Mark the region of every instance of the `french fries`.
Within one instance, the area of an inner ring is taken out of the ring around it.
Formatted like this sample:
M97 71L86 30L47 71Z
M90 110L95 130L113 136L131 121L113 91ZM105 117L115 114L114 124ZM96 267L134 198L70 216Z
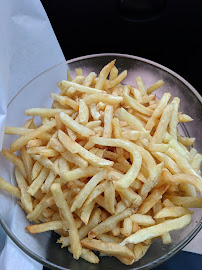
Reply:
M171 93L164 93L159 101L153 92L164 85L164 80L159 80L148 88L141 76L136 78L136 87L121 83L127 75L126 69L120 75L114 59L102 69L97 77L96 72L91 72L85 77L81 68L75 69L76 77L72 78L68 70L66 79L56 84L61 90L59 94L51 93L51 97L53 101L51 108L31 108L26 110L25 114L32 117L21 127L5 127L5 134L14 134L20 136L11 144L10 150L2 149L2 155L15 165L15 175L17 187L10 184L0 177L0 189L10 193L20 200L19 203L26 212L28 220L37 224L28 225L25 229L32 234L53 231L61 235L57 242L68 249L75 259L81 258L92 263L99 263L99 258L92 250L100 252L100 256L114 256L124 264L130 265L139 260L144 256L156 237L161 237L164 244L170 244L172 240L170 234L171 230L180 230L191 222L193 212L187 208L202 207L202 198L196 196L198 191L202 194L202 180L200 168L202 161L202 155L194 148L189 148L195 143L195 138L184 137L178 133L178 123L183 122L189 122L194 120L184 113L179 112L180 98L174 97L170 103ZM34 125L34 116L39 116L41 124Z

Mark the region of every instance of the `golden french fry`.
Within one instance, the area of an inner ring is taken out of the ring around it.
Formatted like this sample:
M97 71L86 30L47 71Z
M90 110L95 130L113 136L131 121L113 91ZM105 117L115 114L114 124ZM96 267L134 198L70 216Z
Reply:
M43 146L45 143L46 142L40 139L34 139L32 140L31 140L27 143L26 148L33 147Z
M134 253L136 260L137 261L138 261L145 255L151 244L151 240L149 239L143 242L144 243L139 243L135 245L134 249Z
M138 118L133 115L129 113L123 108L121 108L121 114L122 118L126 121L131 128L132 129L139 131L146 131L143 125Z
M75 89L77 91L84 93L91 94L98 93L102 93L103 91L98 89L97 87L97 89L90 87L81 85L77 83L63 80L61 81L61 85L65 88L70 87L74 87L72 88ZM69 93L70 88L68 90Z
M195 138L184 137L180 135L178 135L177 138L179 142L183 144L183 145L188 147L194 144L195 140Z
M139 172L141 165L142 158L141 155L133 143L119 139L112 139L104 138L92 137L89 139L95 143L106 146L111 146L120 147L131 153L133 157L133 163L131 167L127 173L119 180L118 179L117 183L120 187L125 188L129 187L130 185L134 180Z
M113 182L108 180L108 181L105 182L104 193L105 204L106 204L108 208L110 213L113 214L115 211L115 191Z
M164 195L163 198L168 199L173 203L176 205L181 206L187 208L202 208L202 198L196 197L183 197L171 195Z
M109 105L106 105L104 115L104 126L103 137L110 138L111 138L112 132L112 126L113 110L113 106Z
M82 252L80 256L81 258L91 263L97 264L98 262L99 264L99 259L93 252L88 249L84 248L82 248ZM69 246L68 250L72 253L72 250Z
M39 174L33 181L28 189L28 193L33 196L34 196L34 195L38 190L41 186L47 177L49 173L49 170L48 169L44 167Z
M61 174L62 179L63 177L63 182L64 184L68 182L73 181L77 179L79 179L83 177L90 177L94 175L95 174L100 171L100 168L96 167L98 168L91 166L89 166L85 168L78 168L71 171L66 172Z
M52 93L51 94L52 99L57 101L58 102L62 105L67 105L76 111L80 110L79 109L79 105L72 99L68 97L59 95Z
M31 179L34 180L38 175L41 171L42 169L42 164L40 162L36 161L33 166L31 175Z
M26 181L21 173L21 171L16 166L15 173L16 181L20 189L21 193L21 202L23 206L29 214L33 209L32 199L30 195L27 190L28 186Z
M93 176L90 180L80 192L75 199L71 207L71 212L74 212L76 209L81 208L84 203L90 194L93 190L101 181L105 179L107 175L107 171L106 170L102 170Z
M34 225L30 225L25 228L27 230L31 233L33 234L37 233L41 233L46 231L62 229L63 227L63 222L62 220L60 221L52 221L45 223L38 224Z
M162 218L174 217L178 217L182 216L186 214L193 214L193 212L191 210L184 208L180 206L168 206L170 207L165 207L160 210L154 217L155 219Z
M167 220L159 224L146 228L142 229L138 231L134 234L126 238L121 244L122 245L124 245L128 243L132 243L136 244L144 241L148 239L152 239L152 238L160 236L172 230L179 230L190 224L191 220L191 215L189 214L187 214L181 217L171 220Z
M178 114L178 122L189 122L194 120L189 116L185 114L180 114L182 113Z
M121 139L121 134L122 136L121 132L121 128L120 123L118 118L113 118L112 120L112 124L114 132L114 137L117 139Z
M148 95L149 95L153 92L159 88L164 85L164 81L162 80L158 80L157 82L152 85L148 88L147 87L147 91L146 89Z
M134 215L130 216L131 220L139 225L147 226L151 226L155 224L155 220L149 215L137 214L132 214Z
M105 188L105 183L100 183L102 184L97 185L93 190L84 204L84 207L90 203L101 194L104 192Z
M125 218L123 222L123 226L121 230L121 232L124 236L129 237L127 236L131 235L132 231L132 221L130 217L126 218Z
M51 187L51 191L52 193L57 206L60 210L65 223L67 224L69 228L70 246L71 246L74 258L77 259L79 258L82 252L82 250L79 237L77 228L76 227L74 219L71 213L68 205L63 195L60 184L54 183Z
M114 80L118 75L118 69L114 66L111 70L110 72L109 79L110 80Z
M94 135L94 132L88 128L80 124L75 121L70 117L66 114L62 112L59 115L61 120L67 127L71 129L75 132L85 137L89 137L90 135Z
M178 114L180 99L176 97L175 97L172 102L173 105L173 109L169 124L169 132L171 136L174 140L177 140L177 130L178 118Z
M136 78L136 82L138 87L138 89L141 93L142 94L146 93L146 89L143 81L141 77L140 76Z
M201 176L197 173L195 171L192 167L190 163L188 162L186 158L185 158L173 149L170 147L166 152L167 155L174 160L179 167L182 171L183 173L188 174L192 174L196 176L201 180L202 180Z
M182 174L177 174L173 175L169 173L170 172L164 169L162 172L162 176L166 178L167 181L174 184L178 183L179 184L183 183L187 183L192 185L197 188L200 192L202 195L202 180L200 179L196 176L188 174L180 173Z
M62 157L68 161L73 163L78 166L82 168L86 168L88 166L88 162L81 157L77 154L72 154L71 152L67 151L62 153L61 152Z
M82 239L86 236L87 236L88 232L96 226L100 221L100 215L102 211L100 210L102 209L96 209L92 215L92 217L90 219L88 224L80 228L78 232L79 234L79 238ZM70 238L68 237L62 237L56 242L62 244L62 247L69 246L70 242Z
M118 97L107 94L101 93L97 94L92 94L87 96L82 100L88 105L95 103L101 102L111 105L117 105L123 101L123 98L122 97Z
M86 104L84 99L80 99L79 104L79 121L82 125L86 125L88 123L89 117L89 110L87 105Z
M104 88L108 90L109 89L113 88L123 81L124 79L127 75L127 70L125 70L119 74L115 79L111 80L106 80L104 86Z
M97 76L98 75L94 72L90 72L88 75L88 77L87 75L83 83L84 86L90 86L93 82L93 81Z
M33 108L31 109L27 109L25 112L26 115L31 116L38 116L49 117L53 117L57 114L61 112L63 112L69 115L72 115L74 112L74 110L68 109L70 110L64 109L54 109L38 108Z
M53 120L48 123L39 127L40 128L36 128L34 131L20 137L15 141L12 143L10 148L12 152L14 152L18 150L25 145L26 145L28 141L34 138L38 135L46 131L51 129L56 126L56 122L57 121Z
M88 122L85 126L91 129L98 127L101 125L101 121L99 120L95 121L92 121Z
M82 240L81 239L81 244L86 248L96 250L110 254L112 256L119 256L128 257L132 260L133 259L135 259L133 253L128 247L124 246L125 249L123 249L123 247L116 243L109 243L103 242L100 240L90 239L86 238Z
M113 164L113 162L100 158L94 154L90 152L77 143L67 136L64 132L60 131L58 133L58 137L65 147L67 149L73 154L77 153L86 160L90 163L95 166L105 167L106 166L112 166ZM65 153L61 154L64 155L64 154Z
M173 104L168 104L163 111L162 115L159 122L155 132L151 140L152 143L157 143L157 144L162 142L166 131L173 111Z
M194 170L195 170L198 174L202 163L202 155L197 153L196 153L191 162L191 165Z
M103 87L105 83L107 77L114 66L116 60L114 60L112 61L105 66L104 66L99 75L99 78L97 82L96 83L95 88L98 89L103 89Z
M138 207L142 203L142 199L140 195L139 195L135 192L129 187L130 188L120 188L119 185L116 184L116 181L115 184L115 189L118 193L126 198L129 202L133 204L133 206Z
M189 152L186 148L185 149L183 145L181 146L175 139L171 139L169 142L169 146L171 147L181 155L189 161L190 164L191 161L191 157Z
M118 223L124 219L132 214L132 209L129 209L129 208L116 215L113 215L108 218L104 221L102 222L94 228L88 233L88 238L90 238L91 239L96 237L97 235L105 233L112 230L114 228L115 228Z
M21 194L20 189L7 182L3 179L0 176L0 189L4 190L12 194L19 199L21 198Z
M127 95L123 95L125 104L129 106L133 109L143 114L151 116L153 112L153 111L149 109L143 105L141 104L137 101L131 97Z
M81 212L81 213L80 217L83 222L87 225L89 221L89 219L93 210L95 206L95 201L92 201L92 202L82 207Z
M165 184L163 185L158 188L154 189L150 195L144 200L142 204L139 208L137 212L139 214L146 214L156 203L157 202L161 199L163 194L165 193L168 188L168 186L169 185Z
M128 131L123 131L121 134L121 136L125 139L134 141L143 139L148 137L149 135L149 131L140 131L130 130Z
M46 178L44 183L41 187L41 191L44 193L48 193L50 189L51 184L53 183L56 178L56 176L55 172L54 172L51 170L48 175L47 178ZM55 163L59 160L56 160L54 164L56 165Z
M171 94L169 93L164 93L161 99L158 104L158 105L154 111L151 117L147 123L145 127L147 131L148 130L152 130L152 129L155 125L156 121L161 115L164 109L168 103L171 97Z
M27 175L24 164L21 158L16 155L11 151L6 149L2 149L2 152L1 152L3 156L17 167L18 167L18 168L22 174L25 179L27 178Z
M152 155L156 158L161 162L164 162L165 166L172 174L176 174L181 173L181 171L178 165L168 156L164 153L158 152L152 152Z

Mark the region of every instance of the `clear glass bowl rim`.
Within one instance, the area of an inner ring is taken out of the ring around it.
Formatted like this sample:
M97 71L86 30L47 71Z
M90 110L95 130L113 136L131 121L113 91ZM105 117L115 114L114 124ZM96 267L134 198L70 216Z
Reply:
M43 74L61 65L65 65L71 63L90 58L108 56L119 57L123 57L133 59L147 63L162 69L171 74L178 79L188 87L194 94L198 99L202 106L202 97L193 86L182 77L178 74L170 69L160 64L142 57L125 54L115 53L102 53L100 54L93 54L79 57L68 60L54 66L46 70L35 77L24 86L13 98L8 105L8 109L12 102L18 95L21 92L33 81ZM52 269L63 270L68 270L67 268L61 267L53 263L52 263L37 255L33 252L15 237L15 235L11 232L9 228L0 215L0 224L7 234L18 247L33 259L37 261L47 267ZM183 242L182 242L171 251L157 259L152 262L145 265L138 269L150 269L157 266L161 264L169 259L186 246L197 234L202 228L202 216L200 221L191 233L185 238Z

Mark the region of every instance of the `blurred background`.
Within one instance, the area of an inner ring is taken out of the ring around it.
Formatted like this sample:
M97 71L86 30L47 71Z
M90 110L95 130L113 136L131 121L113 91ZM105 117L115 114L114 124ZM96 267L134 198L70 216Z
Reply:
M202 94L201 85L201 73L200 68L202 41L200 36L202 24L202 1L198 0L119 0L104 0L100 1L90 0L59 1L49 0L50 1L41 0L46 11L60 45L67 60L72 58L89 54L108 52L131 54L149 59L157 62L173 70L182 76L188 81Z

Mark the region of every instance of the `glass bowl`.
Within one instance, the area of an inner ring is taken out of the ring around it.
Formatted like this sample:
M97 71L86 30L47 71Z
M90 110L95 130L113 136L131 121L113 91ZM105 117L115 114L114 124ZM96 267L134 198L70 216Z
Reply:
M177 96L181 99L180 106L180 111L187 113L195 120L191 123L181 126L181 132L190 137L196 137L196 142L195 147L202 154L202 137L200 136L202 125L202 98L194 88L189 83L176 73L161 65L143 58L128 55L114 54L97 54L73 59L53 67L39 75L26 85L14 98L8 106L7 120L6 126L22 126L25 121L29 118L24 114L25 109L35 107L50 107L51 103L50 92L59 92L56 83L66 78L67 69L69 69L71 74L75 76L75 68L82 68L85 76L92 71L98 73L105 64L116 58L116 65L120 72L127 68L129 74L123 83L135 84L135 78L141 75L147 87L161 78L166 82L160 90L156 91L157 96L161 97L164 92L171 92L172 96ZM102 257L99 264L93 265L81 259L77 261L73 259L71 255L66 248L61 249L60 244L55 244L58 237L57 233L49 232L40 234L32 235L25 231L25 227L29 225L28 221L25 214L18 204L13 196L4 191L0 191L0 221L2 226L11 239L26 253L34 259L52 269L80 269L101 270L114 269L118 270L131 269L149 269L158 265L170 258L177 252L181 250L200 230L202 226L201 219L201 213L197 208L191 224L182 230L171 232L172 242L170 245L163 245L161 239L155 240L145 256L139 261L130 266L125 266L115 258L111 257ZM15 185L13 166L2 157L0 157L0 176ZM3 148L8 148L14 139L14 135L7 135L4 137Z

